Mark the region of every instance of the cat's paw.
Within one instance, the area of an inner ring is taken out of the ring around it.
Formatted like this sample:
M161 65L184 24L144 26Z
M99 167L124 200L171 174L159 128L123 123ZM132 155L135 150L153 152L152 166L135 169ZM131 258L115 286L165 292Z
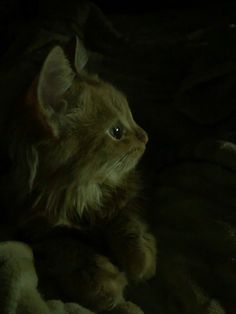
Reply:
M127 283L125 274L120 272L117 267L112 264L109 259L104 256L97 255L89 261L85 269L74 272L71 277L65 277L63 283L65 288L65 282L67 285L67 292L75 300L84 306L89 308L95 311L103 311L114 307L118 304L123 301L123 291Z
M156 243L155 239L153 235L149 233L146 233L137 239L125 242L123 247L124 249L121 255L120 261L128 277L134 280L148 279L155 275L156 269L156 258L157 252L156 247Z

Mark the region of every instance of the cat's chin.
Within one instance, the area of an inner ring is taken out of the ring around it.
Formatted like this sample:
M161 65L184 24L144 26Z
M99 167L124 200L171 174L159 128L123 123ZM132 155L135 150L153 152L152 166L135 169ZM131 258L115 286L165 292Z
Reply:
M97 178L96 182L99 184L104 184L113 187L119 186L123 181L123 180L129 173L134 167L133 168L127 169L120 171L114 171L113 173L109 173L109 175L105 175L102 177Z
M138 163L142 155L139 155L139 158L134 159L127 164L122 170L118 171L115 173L111 175L110 174L108 178L107 176L105 181L110 185L116 186L120 184L127 175L134 170Z
M138 163L142 157L145 151L145 146L139 146L141 147L136 147L130 150L129 152L129 156L127 164L125 168L124 169L124 173L126 173L130 171L135 168Z

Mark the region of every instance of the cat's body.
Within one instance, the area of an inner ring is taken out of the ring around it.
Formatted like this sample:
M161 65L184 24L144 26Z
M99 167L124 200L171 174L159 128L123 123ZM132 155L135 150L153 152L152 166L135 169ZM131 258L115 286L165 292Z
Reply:
M86 62L86 54L78 40L75 67L78 73L74 72L62 49L58 46L54 47L45 60L39 75L34 80L23 101L12 116L12 121L6 128L6 137L10 139L8 149L12 164L11 173L4 177L5 189L2 196L5 200L5 206L11 206L10 218L17 217L17 221L29 232L25 238L34 248L36 263L44 279L52 278L60 288L60 294L73 301L77 301L95 310L108 310L123 303L123 291L129 280L142 280L155 274L155 263L156 251L154 238L148 231L146 225L139 216L136 203L139 191L139 181L135 167L144 152L148 138L146 133L134 121L125 96L111 85L94 76L85 73L83 69ZM47 223L40 227L40 219Z

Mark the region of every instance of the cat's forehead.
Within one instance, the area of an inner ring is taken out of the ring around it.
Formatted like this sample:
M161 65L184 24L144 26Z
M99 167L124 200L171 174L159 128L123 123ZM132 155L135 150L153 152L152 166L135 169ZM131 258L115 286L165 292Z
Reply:
M112 85L108 83L102 81L98 79L90 80L76 81L75 88L73 94L75 96L75 100L76 106L83 110L87 117L96 115L102 123L103 120L105 124L110 121L121 120L125 124L131 126L133 123L133 119L132 115L126 96Z
M122 116L125 117L130 117L131 113L129 105L126 96L120 91L111 85L107 83L101 83L101 84L98 88L95 97L97 96L97 102L95 98L95 103L97 103L97 105L102 107L106 110L108 110L116 115Z

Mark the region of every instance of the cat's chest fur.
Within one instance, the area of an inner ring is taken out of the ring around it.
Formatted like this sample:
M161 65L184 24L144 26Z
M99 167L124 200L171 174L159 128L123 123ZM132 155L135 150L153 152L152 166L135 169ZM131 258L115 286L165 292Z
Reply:
M47 217L51 217L56 224L70 225L72 223L82 221L84 217L90 217L89 220L99 219L109 220L120 210L124 207L129 200L134 198L137 194L138 186L136 178L130 173L125 179L121 181L119 185L113 186L105 183L101 184L95 183L91 183L80 185L72 185L60 190L48 189L48 185L45 189L37 192L37 196L34 201L34 205L36 212L44 210Z
M37 195L33 201L34 205L32 206L37 210L40 208L44 208L47 213L48 214L53 217L57 217L58 222L65 222L69 220L67 219L76 216L81 217L85 211L89 209L98 210L102 207L102 204L105 197L106 191L98 184L94 183L90 183L85 185L75 185L69 186L64 189L50 189L47 187L41 190L38 190L35 194Z
M77 192L75 198L75 202L77 211L80 215L86 208L90 207L97 208L101 207L105 194L105 189L103 188L98 184L94 183L91 183L86 186L80 186L77 188Z

